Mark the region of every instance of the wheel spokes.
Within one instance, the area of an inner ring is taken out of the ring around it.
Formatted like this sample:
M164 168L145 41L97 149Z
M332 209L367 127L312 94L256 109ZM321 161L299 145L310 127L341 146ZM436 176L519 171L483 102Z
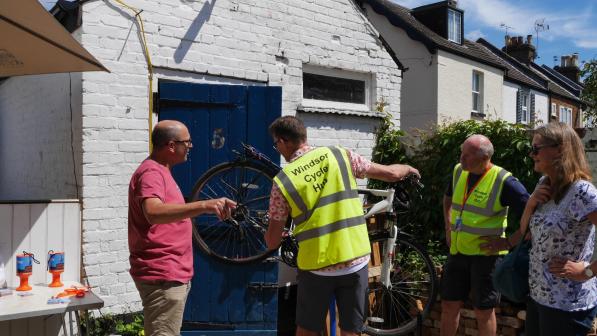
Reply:
M264 234L267 230L267 217L272 180L268 175L252 167L244 166L230 166L210 176L195 192L194 200L206 200L226 197L237 202L237 210L233 215L234 220L220 221L213 215L207 214L195 217L195 228L204 244L216 255L233 260L240 260L250 258L264 253L268 250L264 240Z

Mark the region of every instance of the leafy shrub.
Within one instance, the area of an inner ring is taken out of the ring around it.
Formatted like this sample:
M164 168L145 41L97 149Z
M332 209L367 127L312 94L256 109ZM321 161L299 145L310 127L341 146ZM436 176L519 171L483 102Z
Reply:
M431 248L437 253L441 253L436 243L445 241L443 213L443 197L446 189L451 180L454 166L459 162L460 148L465 139L474 134L482 134L488 137L494 145L495 153L492 158L492 162L506 169L519 179L528 190L532 191L539 176L533 172L533 162L528 155L530 148L530 138L528 130L520 125L512 125L502 120L480 121L466 120L440 126L428 133L421 133L416 137L407 138L400 130L394 130L390 120L386 118L377 130L376 137L376 145L373 152L373 161L381 164L403 163L410 164L421 172L421 182L425 185L420 201L412 202L412 208L407 214L399 216L399 224L404 231L410 233L421 243ZM509 216L510 224L508 228L509 233L518 227L518 219ZM370 181L369 188L384 188L387 184L377 181ZM410 142L419 144L413 147L405 144Z
M134 313L130 313L118 315L107 314L103 314L98 317L89 318L89 325L87 325L84 319L81 322L81 330L88 335L93 336L105 336L115 334L123 336L145 336L144 327L144 318L142 312L136 312Z

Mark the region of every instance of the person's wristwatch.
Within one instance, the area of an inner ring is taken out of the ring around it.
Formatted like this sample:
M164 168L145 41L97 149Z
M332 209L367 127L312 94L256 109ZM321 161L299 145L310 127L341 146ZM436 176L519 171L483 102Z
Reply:
M584 275L588 277L589 279L593 277L594 275L595 277L595 275L591 268L591 267L590 263L589 265L585 267L584 271Z

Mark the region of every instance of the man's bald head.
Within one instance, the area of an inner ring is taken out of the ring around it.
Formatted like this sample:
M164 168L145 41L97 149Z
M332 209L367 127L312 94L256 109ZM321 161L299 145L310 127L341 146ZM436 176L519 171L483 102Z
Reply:
M470 146L475 148L478 153L479 157L483 157L489 159L490 159L494 153L494 148L491 142L486 136L478 134L474 134L466 139L461 147Z
M475 134L466 139L461 146L460 162L463 170L477 174L481 174L491 166L491 158L494 152L493 146L490 140L483 135Z
M186 126L182 123L178 121L174 120L164 120L157 123L152 133L152 141L154 149L158 149L168 144L168 142L173 140L177 140L182 131L186 129Z

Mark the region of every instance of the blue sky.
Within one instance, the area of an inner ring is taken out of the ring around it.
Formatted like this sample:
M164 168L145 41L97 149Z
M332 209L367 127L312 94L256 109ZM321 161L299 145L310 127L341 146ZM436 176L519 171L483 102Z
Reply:
M518 35L525 36L533 33L534 43L537 47L536 33L534 28L536 20L543 20L544 25L549 26L549 30L539 32L538 57L536 63L548 65L552 67L559 63L560 56L577 52L581 61L593 59L597 59L597 0L458 0L458 6L464 10L465 37L470 40L475 40L481 36L499 48L503 47L506 29L499 27L503 24L509 27L508 32L511 36ZM411 8L440 1L438 0L392 0L406 7ZM48 9L54 4L56 0L39 0ZM554 56L558 58L554 64Z
M505 28L499 27L503 24L510 27L507 33L512 36L520 36L533 35L533 44L537 46L535 22L543 20L544 26L549 26L549 30L539 31L538 57L536 63L550 66L559 65L560 56L577 52L581 62L586 60L597 59L597 0L463 0L458 0L458 7L464 10L465 37L470 40L475 40L482 37L498 47L504 47ZM433 0L392 0L400 5L410 8L437 2ZM557 56L557 63L554 63L554 56Z

